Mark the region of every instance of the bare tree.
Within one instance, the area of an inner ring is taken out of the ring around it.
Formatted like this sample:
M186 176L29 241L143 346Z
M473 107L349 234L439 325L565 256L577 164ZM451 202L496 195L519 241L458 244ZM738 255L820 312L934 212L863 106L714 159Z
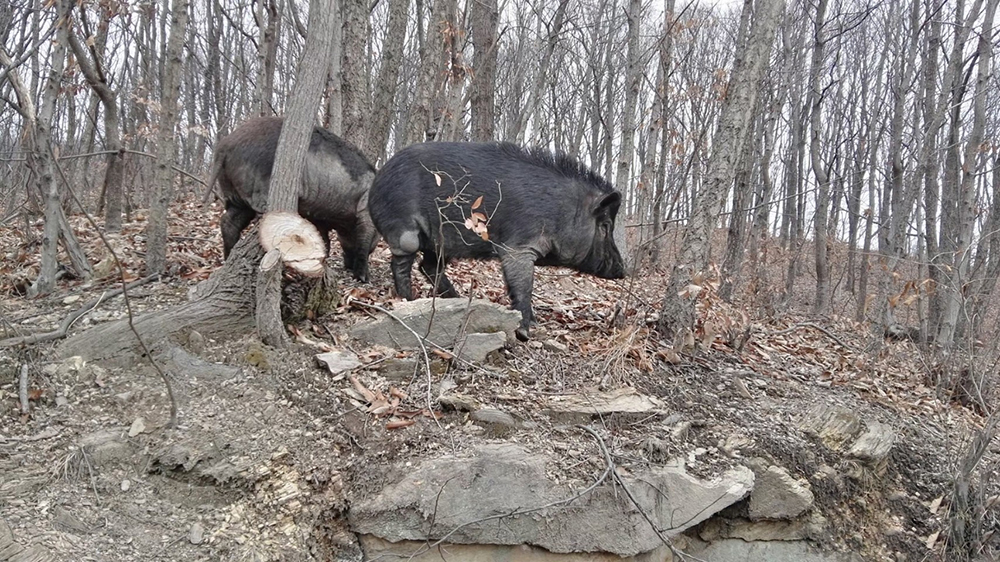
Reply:
M980 173L980 166L976 163L984 136L986 108L985 103L992 62L992 51L993 23L999 0L989 0L986 6L977 47L978 66L973 96L973 124L963 151L960 181L958 185L955 230L950 236L955 242L948 282L943 288L944 295L940 327L935 343L946 348L953 345L959 322L959 317L965 302L964 290L969 278L970 263L977 208L975 179ZM978 2L971 13L977 12Z
M375 92L370 130L365 140L370 144L360 147L363 153L370 154L376 163L385 159L392 118L395 113L395 100L403 57L409 9L411 4L408 0L398 0L391 3L389 7L387 31L385 36L382 60Z
M34 150L29 157L38 177L38 187L45 203L45 224L42 242L41 261L39 275L31 287L30 295L46 294L54 290L56 278L59 226L58 215L61 211L58 185L55 180L51 136L54 111L65 62L65 47L68 30L67 17L73 5L69 0L62 0L57 3L55 16L59 29L56 42L53 46L52 65L47 75L47 81L37 117L34 123L29 146Z
M727 91L708 169L708 179L697 195L682 243L679 265L674 266L664 299L659 327L668 334L678 335L694 327L694 301L683 297L682 290L690 285L694 274L705 272L709 264L709 249L710 235L718 216L725 193L734 179L736 161L746 139L749 124L756 101L761 77L768 61L776 27L784 5L784 0L762 0L757 7L747 40L737 58ZM749 12L753 7L749 1L744 4L744 11Z
M810 155L811 165L817 184L816 209L814 221L815 250L816 292L813 309L815 315L829 315L831 295L828 243L828 221L830 201L830 178L821 154L821 139L823 132L823 126L821 118L824 93L820 84L820 74L824 61L826 42L824 31L827 6L827 0L818 0L814 20L814 41L809 76L810 123Z
M499 12L496 0L473 0L470 4L472 32L472 39L474 47L473 69L475 73L471 83L472 92L471 96L472 140L486 141L494 140L495 114L496 70L498 57L497 40Z
M171 10L169 36L164 60L160 102L160 125L157 138L156 173L150 196L150 207L149 220L146 230L147 249L146 260L146 270L148 274L164 273L166 267L166 246L168 234L167 221L168 209L173 193L173 185L176 142L175 137L178 109L178 93L183 61L183 41L188 19L188 0L175 0Z
M92 41L86 48L73 30L72 25L68 25L68 40L77 62L88 83L103 105L105 149L107 152L105 174L102 191L104 203L105 231L110 232L118 232L121 228L122 202L122 189L124 169L124 155L119 124L119 109L117 101L117 93L109 85L108 78L102 63L102 56ZM106 29L113 14L107 5L101 7L102 13L100 27ZM86 13L81 5L80 12L81 21L85 23Z
M369 100L367 72L366 42L368 35L368 2L364 0L340 0L343 19L342 83L343 97L343 128L342 137L360 147L365 147L367 140L367 126L369 118Z

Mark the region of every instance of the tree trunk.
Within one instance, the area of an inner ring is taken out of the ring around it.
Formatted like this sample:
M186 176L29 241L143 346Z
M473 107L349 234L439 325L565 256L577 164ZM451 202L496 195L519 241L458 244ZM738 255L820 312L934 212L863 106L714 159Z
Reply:
M160 312L152 312L136 317L133 323L135 329L147 344L154 346L153 351L157 351L179 336L184 337L193 330L209 338L245 333L253 328L253 312L255 308L256 274L263 252L253 227L237 244L224 265L197 287L197 299ZM102 324L69 338L57 347L57 355L64 357L79 355L90 361L114 359L120 362L126 362L139 353L138 344L129 327L128 318Z
M304 50L300 60L294 87L286 105L286 114L277 146L268 197L268 212L285 211L298 213L298 193L303 165L316 119L317 111L329 62L334 21L332 14L331 0L311 0L308 33Z
M495 132L495 103L497 62L498 58L497 29L499 16L497 0L474 0L471 4L472 41L474 50L473 67L475 73L471 83L472 92L471 99L472 141L493 141Z
M936 341L937 345L948 348L954 345L961 311L965 303L965 284L969 281L968 272L977 212L977 199L975 179L981 173L977 161L984 137L986 114L986 98L991 76L993 23L999 0L988 0L978 42L978 69L973 97L973 124L964 148L961 181L959 186L957 231L953 234L957 245L952 255L952 263L948 283L941 287L944 294L941 322Z
M719 296L730 303L740 277L746 243L747 225L750 214L750 203L753 199L754 193L753 173L760 141L760 137L752 120L750 124L750 137L745 144L736 171L733 192L733 199L727 236L725 253L720 273ZM759 126L763 126L763 122L759 121Z
M327 100L326 115L324 125L339 136L343 136L343 73L342 69L343 55L343 23L334 24L331 39L330 65L328 70L327 87ZM333 0L331 4L335 22L342 22L342 6L344 0Z
M397 144L397 149L413 143L423 142L433 137L431 130L431 121L432 104L437 94L439 81L438 76L442 73L441 62L446 31L441 20L441 12L448 0L434 0L426 37L420 46L420 66L418 72L416 90L408 114L408 120L403 132L402 138Z
M160 109L161 113L157 141L156 173L151 191L149 219L146 230L147 247L146 264L146 274L163 273L166 268L167 216L172 195L174 174L172 168L175 162L175 127L177 123L179 88L183 57L183 43L188 16L188 0L175 0L171 13L171 21L163 72Z
M298 194L304 162L313 129L331 54L332 34L335 23L331 0L311 0L306 44L298 67L295 85L287 104L287 110L278 143L268 195L268 212L298 212ZM262 341L272 346L283 347L288 344L280 314L281 284L281 263L266 270L266 276L275 276L280 282L261 282L257 288L257 325Z
M343 97L343 128L342 137L362 149L363 153L370 157L371 151L364 149L367 142L367 125L369 118L368 78L366 71L366 40L368 36L368 4L366 0L340 0L343 19L342 85ZM330 46L328 36L322 44ZM310 10L310 22L314 16Z
M710 237L726 192L734 179L736 161L745 142L759 90L761 77L768 62L776 28L784 5L784 0L762 0L758 5L746 44L736 61L723 105L708 168L708 178L697 194L692 214L681 245L681 258L673 270L664 298L660 327L669 336L679 335L694 328L695 314L694 300L680 296L682 291L691 284L693 275L705 271L709 264ZM744 5L744 10L752 9L749 3Z
M630 0L626 13L628 31L625 95L621 134L621 142L614 185L624 198L628 195L636 192L632 185L632 165L635 153L636 108L642 74L641 55L639 45L640 22L642 7L642 0ZM628 271L632 271L635 265L635 258L628 247L625 226L629 208L623 204L615 225L614 239L623 257Z
M388 24L383 49L382 62L379 72L369 134L366 140L369 144L361 150L376 162L385 162L386 152L393 117L396 113L396 93L399 88L399 76L402 64L409 10L411 4L409 0L396 0L389 5Z
M29 145L33 149L29 157L29 165L35 169L39 191L44 199L44 214L45 220L42 244L39 275L29 290L30 296L49 294L55 287L58 263L58 242L60 231L61 199L55 175L51 131L64 68L66 48L68 41L68 26L65 21L69 16L73 6L72 0L59 0L56 4L56 20L64 23L58 26L55 42L52 46L51 67L48 71L37 118Z
M827 0L818 0L814 22L814 43L809 78L810 98L811 102L810 119L811 134L810 141L810 155L812 168L817 184L816 210L814 219L816 292L813 309L813 315L824 316L829 315L831 298L830 275L828 248L828 219L830 200L830 179L821 157L820 140L823 131L821 121L823 94L820 87L820 71L824 61L825 51L824 27L827 4Z
M275 114L273 106L274 76L280 28L280 10L275 0L256 0L254 14L260 33L260 39L258 47L258 71L256 96L257 104L257 114L261 116L267 116Z
M69 24L68 36L69 44L73 51L79 66L87 81L103 105L105 149L109 153L105 158L106 162L105 175L102 190L104 205L105 232L120 232L122 209L122 189L124 165L124 154L122 150L117 97L117 92L111 89L101 63L101 56L93 45L88 52ZM102 8L102 26L106 27L110 13L107 8Z

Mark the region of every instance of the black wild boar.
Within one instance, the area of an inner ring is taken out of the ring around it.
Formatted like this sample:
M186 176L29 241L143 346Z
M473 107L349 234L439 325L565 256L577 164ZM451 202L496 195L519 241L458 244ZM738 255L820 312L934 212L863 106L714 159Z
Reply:
M409 146L393 156L377 174L370 191L369 210L376 227L388 243L392 253L391 266L397 295L412 300L411 269L418 250L423 254L419 267L435 286L435 293L447 297L458 296L442 267L451 258L500 259L512 307L522 313L522 321L516 333L520 340L527 340L532 317L531 301L534 265L564 266L605 278L624 278L625 265L613 238L615 220L620 204L620 196L605 180L569 156L538 149L524 149L508 143L423 143Z
M329 231L336 230L344 255L344 266L359 280L368 281L368 258L377 243L377 234L367 210L369 188L376 170L356 148L325 129L316 126L313 131L303 169L299 194L298 213L317 227L329 249ZM279 117L263 117L248 120L218 142L215 149L212 182L218 181L219 191L227 209L220 220L226 258L238 241L242 232L257 215L266 212L270 179L283 119Z

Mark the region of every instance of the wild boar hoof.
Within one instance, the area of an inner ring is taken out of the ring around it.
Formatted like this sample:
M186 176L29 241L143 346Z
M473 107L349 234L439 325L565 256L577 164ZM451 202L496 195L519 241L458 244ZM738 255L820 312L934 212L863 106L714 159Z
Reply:
M522 342L526 342L530 340L529 332L528 328L524 327L520 327L515 330L515 334L518 340Z

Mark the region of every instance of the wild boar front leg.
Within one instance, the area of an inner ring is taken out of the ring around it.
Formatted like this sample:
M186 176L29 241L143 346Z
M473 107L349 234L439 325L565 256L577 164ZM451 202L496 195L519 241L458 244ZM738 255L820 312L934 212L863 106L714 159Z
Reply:
M515 334L519 340L526 341L530 338L529 331L533 316L531 301L533 289L533 270L536 259L535 254L529 251L513 251L502 255L501 262L511 304L511 308L520 312L522 316L520 326L516 329Z

